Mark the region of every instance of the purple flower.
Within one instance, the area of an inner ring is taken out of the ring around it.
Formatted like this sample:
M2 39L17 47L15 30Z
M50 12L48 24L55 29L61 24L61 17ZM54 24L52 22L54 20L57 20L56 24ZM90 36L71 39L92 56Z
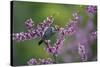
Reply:
M35 31L37 34L37 36L41 38L44 34L45 31L50 27L53 22L54 18L53 20L52 16L48 17L47 18L47 19L43 21L43 23L38 24L35 30Z
M80 19L77 13L73 13L72 18L69 23L70 24L66 25L65 30L65 34L68 35L72 35L76 32L77 26L78 23Z
M78 48L78 52L80 56L82 61L87 61L87 59L86 50L84 45L79 43Z
M44 34L44 32L48 29L46 28L50 27L53 22L53 20L52 16L48 17L47 18L47 19L43 21L44 22L39 24L35 27L37 28L33 28L33 24L34 26L32 19L31 18L26 21L25 24L28 30L28 32L27 32L13 33L12 38L13 36L13 40L20 41L28 40L33 39L37 37L41 38Z
M71 34L75 33L77 24L79 19L78 15L76 14L78 13L74 13L72 19L68 25L64 28L60 28L58 27L56 31L57 33L57 39L55 43L54 42L54 46L51 46L50 41L45 41L46 46L47 45L45 49L46 49L47 52L53 55L56 55L57 57L58 52L62 46L64 42L65 37L68 35L73 35Z
M86 9L88 13L94 13L92 14L96 13L97 9L97 7L92 5L89 5L89 7L88 5Z
M91 32L89 35L91 41L92 39L92 41L96 39L97 39L97 31L93 31L95 32Z
M39 59L37 60L33 58L31 59L26 63L29 65L36 65L41 64L39 65L44 64L53 64L53 62L51 58L43 59Z
M26 26L28 30L33 30L33 26L34 26L32 19L31 18L27 20L26 19L25 26Z
M20 41L29 40L35 38L36 38L36 35L35 31L31 31L29 32L23 32L17 33L13 33L13 40Z
M37 60L33 58L31 59L26 63L29 65L36 65L37 64Z
M47 40L45 41L46 47L47 48L45 48L47 52L53 55L56 55L57 56L58 51L61 46L63 45L65 34L64 33L64 29L62 28L60 28L58 34L57 40L54 44L54 46L51 46L50 41L51 40Z
M53 62L51 58L46 58L48 59L39 59L41 65L42 64L52 64Z
M45 42L46 46L46 48L44 48L48 53L52 54L56 54L56 50L57 51L55 47L51 47L50 40L46 40Z
M57 55L57 49L54 47L48 47L50 48L46 48L46 51L51 54L56 55Z
M55 46L57 50L62 46L65 38L65 33L64 28L60 28L59 30L57 39L55 43Z
M73 35L75 32L75 27L73 22L72 24L70 23L67 27L67 29L65 31L66 35Z

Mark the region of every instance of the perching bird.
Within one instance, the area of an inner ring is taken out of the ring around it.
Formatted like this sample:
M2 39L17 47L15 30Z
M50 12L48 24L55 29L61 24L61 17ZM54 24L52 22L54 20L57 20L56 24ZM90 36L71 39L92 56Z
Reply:
M55 32L54 27L49 27L45 32L43 36L39 42L38 44L41 45L44 41L49 39L54 33Z

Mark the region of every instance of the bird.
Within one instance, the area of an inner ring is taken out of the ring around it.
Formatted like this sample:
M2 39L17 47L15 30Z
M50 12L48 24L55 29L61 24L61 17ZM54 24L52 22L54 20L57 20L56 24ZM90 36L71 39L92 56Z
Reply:
M41 39L38 43L38 45L41 45L45 40L49 40L49 39L55 32L55 28L53 27L49 27L44 33L43 37Z

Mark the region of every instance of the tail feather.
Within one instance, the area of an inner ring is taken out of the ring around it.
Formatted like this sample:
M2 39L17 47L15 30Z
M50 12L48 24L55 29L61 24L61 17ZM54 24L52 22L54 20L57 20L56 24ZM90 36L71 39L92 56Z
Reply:
M38 44L39 45L41 45L43 41L44 40L40 40Z

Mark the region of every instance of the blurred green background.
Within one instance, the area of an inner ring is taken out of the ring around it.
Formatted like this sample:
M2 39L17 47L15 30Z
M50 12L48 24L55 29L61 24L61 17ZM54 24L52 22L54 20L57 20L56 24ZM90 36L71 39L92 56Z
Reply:
M87 15L85 10L86 6L84 5L77 5L65 4L45 3L32 2L28 2L14 1L13 4L13 31L14 33L18 32L22 32L23 30L23 32L27 31L26 26L25 28L25 24L24 24L27 19L32 18L32 19L34 22L34 24L36 24L40 23L49 16L54 15L53 18L54 16L54 23L52 24L60 25L58 26L64 27L66 23L67 25L69 21L69 20L72 16L72 12L73 13L77 11L79 11L79 15L83 16L82 17L82 21L83 23L82 25L84 26L88 19L88 15ZM47 58L51 56L47 55L49 54L45 52L44 48L44 44L43 44L39 46L38 47L38 43L39 39L33 39L35 40L30 40L19 42L14 41L13 46L13 64L16 65L26 65L28 60L32 58ZM52 39L56 40L53 38L52 38ZM95 19L94 21L96 21Z

